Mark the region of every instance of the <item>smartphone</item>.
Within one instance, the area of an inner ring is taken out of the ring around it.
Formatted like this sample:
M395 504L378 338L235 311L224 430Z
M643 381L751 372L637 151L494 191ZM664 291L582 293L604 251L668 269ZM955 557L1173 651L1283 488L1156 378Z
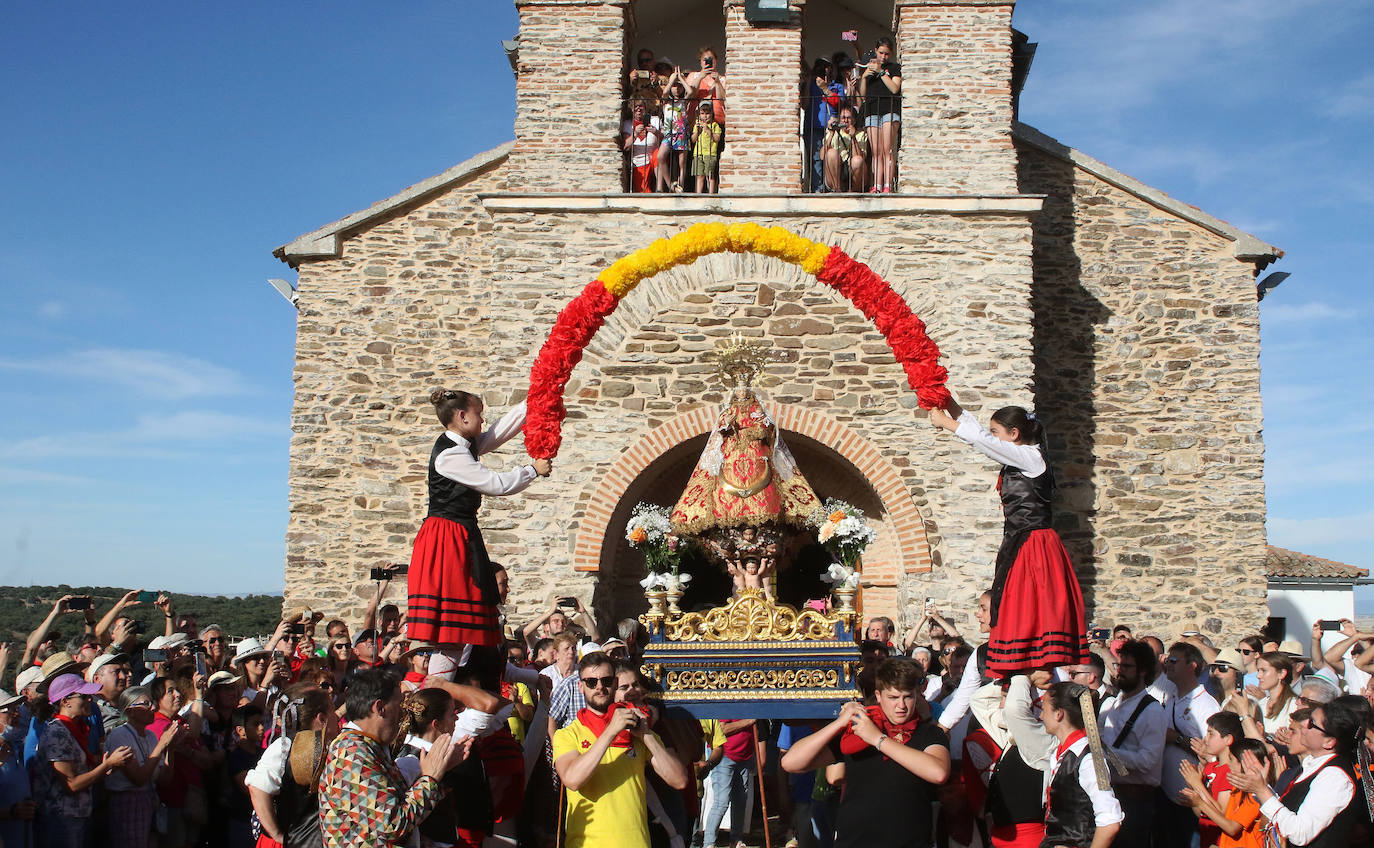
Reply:
M852 29L841 32L841 40L848 42L857 42L857 30Z
M706 57L703 61L704 67L709 69L714 67L714 59L711 57Z
M69 610L89 610L93 608L93 602L91 597L86 596L84 597L75 597L68 600L65 607Z
M577 600L573 597L569 596L559 598L558 606L566 608L575 609L577 608Z
M1321 627L1323 631L1340 631L1341 622L1338 620L1321 620Z
M408 564L394 564L389 566L388 565L388 570L393 577L398 576L406 576L408 573Z
M196 674L202 676L207 676L208 674L206 659L203 649L194 653Z
M154 591L141 591L136 595L136 600L140 603L154 603L158 598L158 592Z
M280 650L274 650L272 653L272 662L284 665L288 662L284 652Z
M651 72L646 70L637 70L635 73L637 79L649 79L651 75Z
M160 662L164 662L168 659L165 649L155 649L145 648L143 651L143 660L145 663Z
M294 635L304 635L306 630L304 623L300 622L290 624L289 632Z
M1090 639L1092 640L1105 642L1110 638L1110 631L1106 628L1095 628L1090 631Z

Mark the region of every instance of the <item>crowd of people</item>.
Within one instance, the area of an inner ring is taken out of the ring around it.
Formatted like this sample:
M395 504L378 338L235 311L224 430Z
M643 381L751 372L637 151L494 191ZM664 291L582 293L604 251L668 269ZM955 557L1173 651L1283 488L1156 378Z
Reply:
M894 41L886 37L878 38L871 49L861 50L856 29L842 34L845 49L818 58L809 66L801 69L800 86L806 191L891 193L896 183L896 159L902 107L902 67L896 60ZM625 107L618 140L626 158L627 188L634 193L717 192L720 154L727 142L725 108L726 89L718 54L710 45L697 50L697 68L687 70L647 48L638 49L625 81Z
M232 648L222 628L174 611L166 595L156 598L166 629L150 640L132 625L133 591L101 617L63 597L25 645L13 695L0 691L5 763L0 768L0 846L216 846L511 845L746 845L756 806L766 797L779 844L815 846L925 845L1230 846L1361 844L1371 831L1363 777L1374 738L1374 638L1344 620L1335 639L1318 622L1310 647L1251 636L1221 647L1193 630L1168 641L1125 628L1094 632L1087 661L998 678L987 673L986 653L933 605L904 633L888 618L873 618L862 632L861 701L844 705L830 721L697 720L664 713L639 669L646 633L629 618L604 635L580 598L556 593L535 619L508 629L499 654L473 651L449 679L428 673L435 646L406 638L404 616L383 598L390 580L382 580L355 635L344 622L309 610L292 611L267 638L245 637ZM61 643L53 626L70 615L83 621L77 635ZM989 630L991 597L985 594L974 617ZM510 580L497 565L502 598Z

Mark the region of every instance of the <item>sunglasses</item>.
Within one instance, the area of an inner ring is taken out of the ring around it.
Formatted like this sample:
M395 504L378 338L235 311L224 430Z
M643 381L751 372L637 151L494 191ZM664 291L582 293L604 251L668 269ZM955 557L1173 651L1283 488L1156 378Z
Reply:
M350 648L350 645L347 643L340 643L330 646L335 650L346 650Z
M1326 736L1330 736L1328 730L1324 727L1318 724L1309 717L1307 720L1307 726L1311 729L1319 732Z
M615 686L616 676L603 676L601 677L593 677L581 678L581 681L588 689L605 688L609 689Z
M225 643L223 642L227 641L222 637L212 637L206 640L207 644Z
M1241 648L1238 652L1243 655L1248 656L1253 655L1257 652L1255 650L1247 648Z

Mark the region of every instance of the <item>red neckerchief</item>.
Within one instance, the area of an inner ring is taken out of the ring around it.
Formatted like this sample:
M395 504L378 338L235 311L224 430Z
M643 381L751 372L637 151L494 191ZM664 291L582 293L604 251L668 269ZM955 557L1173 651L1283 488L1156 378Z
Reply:
M66 728L73 737L86 757L88 764L94 764L99 761L90 752L88 747L91 724L86 719L77 719L58 714L57 718Z
M598 740L605 731L611 716L616 709L628 709L638 711L647 721L650 717L647 707L621 702L617 702L610 705L604 714L599 714L588 708L584 708L578 711L577 718ZM632 744L632 734L626 729L618 733L612 742L610 747L629 748Z
M879 705L866 706L866 712L871 720L875 723L883 734L903 746L911 738L920 720L918 715L908 721L900 724L895 724L889 721ZM852 725L844 730L840 742L841 753L851 756L860 752L869 745L854 732Z
M1059 745L1056 751L1056 759L1061 758L1069 749L1076 742L1081 739L1086 738L1086 734L1084 730L1075 730L1068 736L1064 742Z
M418 685L424 683L428 675L422 672L409 671L404 675L404 680Z

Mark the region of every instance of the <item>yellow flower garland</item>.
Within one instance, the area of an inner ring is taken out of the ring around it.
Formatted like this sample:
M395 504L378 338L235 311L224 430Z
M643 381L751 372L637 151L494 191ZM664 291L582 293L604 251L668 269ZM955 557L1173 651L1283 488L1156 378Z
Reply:
M710 223L696 224L669 238L661 239L616 261L597 277L616 299L622 298L636 287L639 282L678 265L689 264L704 256L724 251L762 253L798 266L814 277L821 269L833 248L795 234L781 227L766 227L750 222L732 224Z

